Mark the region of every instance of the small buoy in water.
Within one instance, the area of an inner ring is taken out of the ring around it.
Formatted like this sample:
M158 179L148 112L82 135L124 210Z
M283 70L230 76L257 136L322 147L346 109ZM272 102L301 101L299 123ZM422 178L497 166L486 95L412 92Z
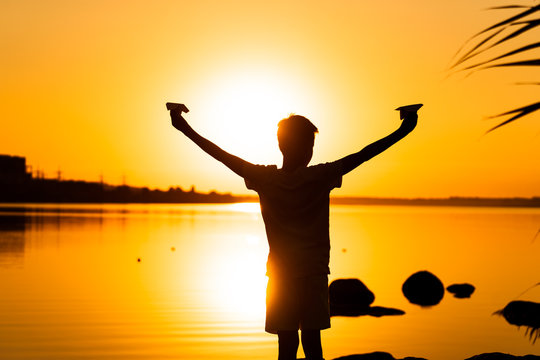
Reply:
M137 262L141 262L141 259L139 258L137 258Z

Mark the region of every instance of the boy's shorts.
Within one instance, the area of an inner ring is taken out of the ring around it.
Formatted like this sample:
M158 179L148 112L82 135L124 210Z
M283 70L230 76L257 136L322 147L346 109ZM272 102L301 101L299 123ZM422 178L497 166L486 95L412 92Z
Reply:
M267 286L266 311L266 322L265 331L271 333L275 334L279 331L318 330L326 329L330 327L329 303L328 296L328 277L326 274L306 277L286 279L274 277L270 277Z

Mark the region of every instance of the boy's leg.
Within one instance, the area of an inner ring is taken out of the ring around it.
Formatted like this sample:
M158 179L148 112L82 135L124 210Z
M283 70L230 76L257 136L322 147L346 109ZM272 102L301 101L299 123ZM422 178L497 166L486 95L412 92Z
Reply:
M301 337L303 349L307 360L323 360L322 353L322 346L321 341L320 330L301 330Z
M298 350L299 342L298 331L278 331L279 353L278 360L296 360L297 350Z

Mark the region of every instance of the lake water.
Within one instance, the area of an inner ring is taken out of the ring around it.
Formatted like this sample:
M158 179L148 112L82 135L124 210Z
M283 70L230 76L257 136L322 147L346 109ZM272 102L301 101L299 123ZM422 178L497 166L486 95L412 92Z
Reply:
M265 266L267 251L264 228L257 204L199 205L0 205L0 359L277 359L277 337L264 333ZM540 340L533 344L521 329L492 314L514 299L540 301L540 261L540 209L362 206L332 205L331 210L331 280L339 278L359 278L376 294L374 305L403 309L406 315L380 317L332 317L332 329L322 331L325 359L358 353L386 351L398 358L413 356L436 360L464 359L478 353L499 351L517 355L540 354ZM477 286L471 299L457 299L446 293L440 304L429 309L410 304L401 293L401 286L408 276L419 270L429 270L440 278L445 285L467 282Z

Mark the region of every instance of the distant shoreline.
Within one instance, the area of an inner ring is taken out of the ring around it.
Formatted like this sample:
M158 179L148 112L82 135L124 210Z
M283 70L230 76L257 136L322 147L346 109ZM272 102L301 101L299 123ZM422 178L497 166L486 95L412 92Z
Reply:
M523 198L519 197L511 198L493 198L471 197L426 198L389 198L367 197L331 197L331 204L338 204L363 205L381 205L404 206L443 206L466 207L508 207L531 208L540 208L540 197Z
M168 191L123 187L122 196L118 196L117 191L112 191L111 196L103 196L97 197L93 200L86 199L82 201L76 201L76 199L68 199L64 196L60 199L54 199L49 196L27 201L18 201L13 199L6 201L0 196L0 211L17 206L34 204L38 205L53 204L105 204L223 204L246 203L259 203L258 195L236 195L228 193L223 194L213 191L209 193L199 193L194 191L184 192L180 190ZM482 207L515 208L540 208L540 197L524 198L493 198L471 197L425 198L395 198L373 197L330 197L330 203L334 205L388 206L449 207ZM128 189L135 189L132 195Z
M171 187L167 190L153 189L146 187L135 187L124 185L117 186L102 183L70 180L42 179L28 179L22 182L7 184L0 184L0 208L5 204L115 204L151 204L221 204L259 202L258 195L238 195L213 191L206 193L196 191L194 186L188 190L184 190L179 187ZM540 196L531 197L495 198L473 197L419 198L330 196L330 204L343 205L360 205L367 206L376 205L399 206L424 206L477 207L540 208Z
M125 185L112 185L102 182L94 182L79 180L62 180L59 175L57 179L46 178L38 171L35 177L27 171L26 158L17 156L0 155L0 208L2 203L30 204L34 203L39 204L125 204L129 203L140 204L154 203L159 204L212 204L258 202L258 195L236 195L229 193L221 193L214 191L203 193L196 191L193 185L188 191L177 186L164 190L145 187L136 187ZM540 196L528 197L498 198L464 197L455 196L444 198L346 197L331 197L331 204L366 205L419 206L498 207L540 208Z

